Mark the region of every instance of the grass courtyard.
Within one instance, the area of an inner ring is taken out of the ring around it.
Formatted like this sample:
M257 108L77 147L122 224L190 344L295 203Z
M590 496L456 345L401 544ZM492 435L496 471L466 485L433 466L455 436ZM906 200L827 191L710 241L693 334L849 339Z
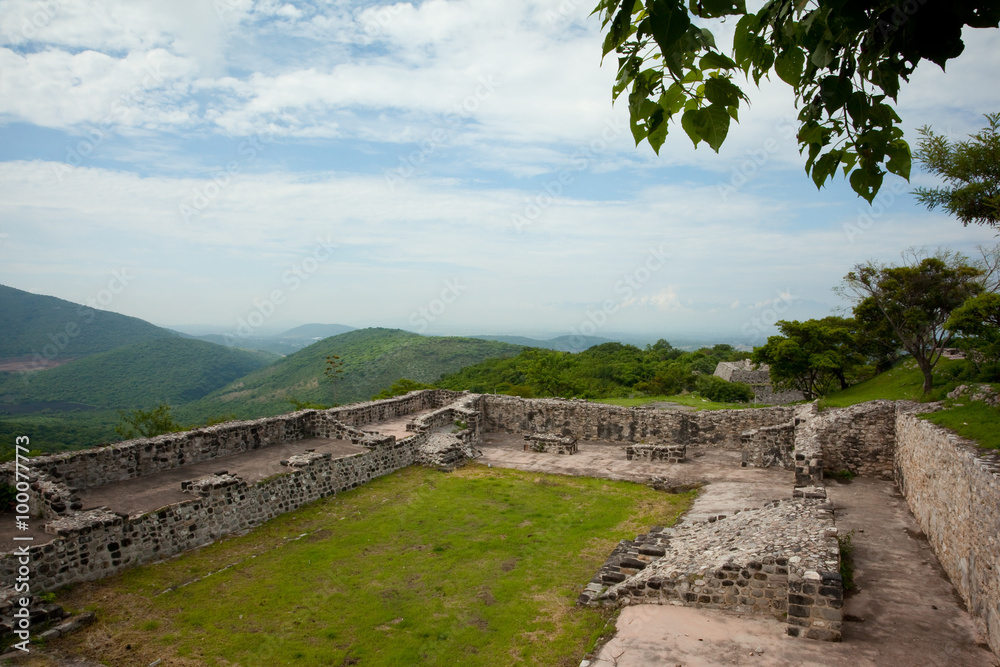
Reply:
M413 466L276 519L246 535L224 539L192 553L58 593L57 601L69 609L95 611L99 620L89 628L53 644L52 648L113 665L232 665L498 665L576 665L610 627L607 612L574 606L577 595L620 539L633 537L653 524L670 525L689 504L693 494L668 495L638 484L521 472L472 464L449 474Z

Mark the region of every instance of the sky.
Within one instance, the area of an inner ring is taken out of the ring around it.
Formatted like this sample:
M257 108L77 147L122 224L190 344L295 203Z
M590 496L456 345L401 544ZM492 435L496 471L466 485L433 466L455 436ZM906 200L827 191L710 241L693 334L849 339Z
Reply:
M805 173L795 138L794 97L780 80L748 88L751 99L718 155L674 128L659 154L631 139L626 106L611 104L615 59L601 63L600 22L584 0L430 0L422 3L288 2L265 0L0 0L0 284L140 317L160 325L239 334L262 334L309 322L395 327L428 334L625 335L655 338L698 334L741 345L763 344L778 319L822 317L849 307L832 290L855 264L869 260L896 262L907 247L945 247L974 255L977 244L995 244L994 233L925 209L909 192L938 181L915 168L910 184L889 174L873 206L858 198L841 177L819 191ZM1000 30L965 30L966 52L944 71L925 61L900 93L897 107L912 147L923 125L956 140L985 126L983 114L1000 110ZM715 36L724 45L730 26L719 25Z

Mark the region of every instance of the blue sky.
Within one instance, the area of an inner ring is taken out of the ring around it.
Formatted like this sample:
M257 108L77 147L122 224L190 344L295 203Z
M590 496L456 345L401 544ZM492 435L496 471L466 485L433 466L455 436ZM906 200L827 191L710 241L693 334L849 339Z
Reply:
M874 207L857 198L841 179L819 192L804 173L794 136L793 97L781 81L763 83L718 155L674 129L659 157L630 139L625 106L611 106L612 58L601 68L599 23L589 1L445 1L400 3L143 0L123 4L93 0L2 0L0 12L0 284L98 306L165 325L211 325L221 331L270 331L309 322L398 327L426 333L496 333L678 336L699 333L742 344L762 343L774 320L823 316L844 305L830 290L854 264L871 258L894 262L908 246L945 246L968 253L995 240L992 231L969 227L917 205L908 190L935 180L915 172L911 185L889 176ZM925 123L956 140L983 127L983 113L1000 110L1000 31L965 31L966 53L943 71L924 63L900 95L898 107L912 146Z

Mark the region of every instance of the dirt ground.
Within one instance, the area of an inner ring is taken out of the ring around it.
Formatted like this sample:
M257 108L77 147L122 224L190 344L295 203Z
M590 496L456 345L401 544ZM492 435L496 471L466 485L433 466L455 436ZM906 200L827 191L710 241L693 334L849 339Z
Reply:
M986 667L1000 664L1000 660L986 648L969 615L893 483L859 477L846 485L829 479L827 488L841 535L853 530L856 592L845 600L843 642L831 643L789 638L781 620L672 605L637 605L624 608L617 621L617 633L591 663L592 667L642 667L660 665L691 667L726 665L864 667ZM606 477L645 482L652 476L682 481L703 481L705 485L685 521L729 512L791 495L793 475L785 470L740 468L740 453L688 448L689 461L677 464L626 461L620 444L595 441L581 442L578 455L565 455L525 452L519 436L487 433L482 463L542 472Z

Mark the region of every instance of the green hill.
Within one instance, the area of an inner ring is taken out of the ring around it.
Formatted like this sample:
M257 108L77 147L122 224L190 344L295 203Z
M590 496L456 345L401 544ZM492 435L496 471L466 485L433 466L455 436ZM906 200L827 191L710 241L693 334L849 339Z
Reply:
M163 401L176 405L196 400L236 379L260 368L270 362L266 354L231 349L206 342L170 336L124 346L107 352L98 353L51 369L25 374L2 374L0 384L0 413L19 413L13 404L38 403L38 412L52 402L50 409L56 411L72 409L61 403L78 403L99 408L137 408L154 406Z
M403 377L420 382L434 382L443 375L490 358L515 356L522 348L505 343L466 338L424 336L396 329L369 328L350 332L324 339L228 385L177 412L187 421L221 413L232 413L242 417L272 415L292 410L290 399L325 404L334 404L334 385L323 375L325 359L328 355L338 355L343 362L343 375L336 383L336 402L340 404L369 399L376 393Z
M169 331L140 319L98 309L49 296L40 295L0 285L0 321L4 322L0 334L0 360L15 358L36 359L45 358L56 361L82 357L133 343L175 335Z

